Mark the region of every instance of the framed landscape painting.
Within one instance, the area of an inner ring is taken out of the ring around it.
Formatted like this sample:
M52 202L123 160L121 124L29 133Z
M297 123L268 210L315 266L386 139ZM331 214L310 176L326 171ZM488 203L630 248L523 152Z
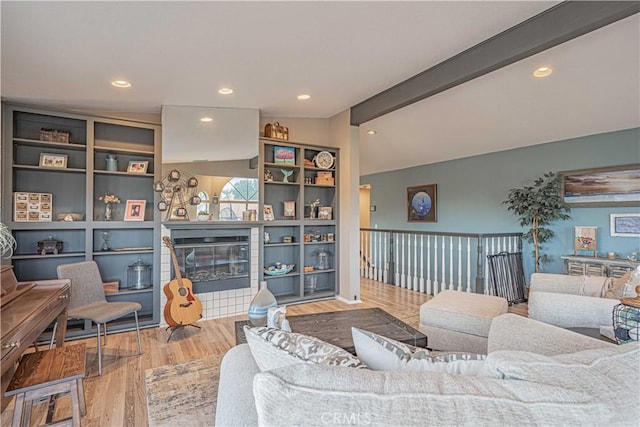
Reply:
M437 184L429 184L427 185L423 185L407 187L407 222L437 222Z
M560 172L562 180L561 191L564 201L574 207L619 206L640 206L640 164L629 165Z

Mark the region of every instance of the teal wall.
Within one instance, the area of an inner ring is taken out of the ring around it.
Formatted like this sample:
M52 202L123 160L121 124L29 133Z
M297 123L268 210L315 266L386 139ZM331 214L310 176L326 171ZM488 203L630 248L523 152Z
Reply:
M517 217L507 210L502 203L510 189L532 184L534 179L549 171L553 172L636 163L640 163L640 128L626 130L577 138L405 169L362 176L360 184L371 184L370 203L376 206L376 211L371 213L371 227L413 230L480 233L521 232ZM609 213L640 213L640 207L596 207L590 208L572 208L571 220L556 222L552 227L557 237L547 244L546 253L553 259L543 267L546 272L562 273L561 255L572 254L574 225L598 226L598 252L602 254L612 250L626 257L632 251L640 251L640 238L611 237L609 231ZM406 186L437 183L437 223L409 223L406 219ZM532 248L528 245L524 245L525 273L528 277L533 269Z

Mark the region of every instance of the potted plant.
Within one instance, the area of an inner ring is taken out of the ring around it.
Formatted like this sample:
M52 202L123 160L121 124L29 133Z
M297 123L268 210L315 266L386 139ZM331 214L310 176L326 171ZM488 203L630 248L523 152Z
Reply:
M208 221L209 219L209 213L205 211L199 211L197 214L197 220L200 221Z
M541 254L542 244L550 240L554 237L553 231L546 227L554 221L561 219L565 220L570 218L570 208L564 201L560 193L560 179L556 174L550 172L536 179L533 186L511 189L508 194L508 198L503 203L507 205L507 210L512 211L519 217L521 226L530 228L523 236L523 239L534 245L535 272L540 272L540 264L548 261L547 255Z

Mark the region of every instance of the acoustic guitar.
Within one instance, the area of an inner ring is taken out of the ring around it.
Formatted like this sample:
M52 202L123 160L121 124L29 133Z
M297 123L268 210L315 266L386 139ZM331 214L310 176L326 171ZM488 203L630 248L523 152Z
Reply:
M162 238L165 245L170 250L175 274L175 278L165 285L163 290L167 298L167 302L164 309L164 317L168 325L172 327L189 325L202 318L202 305L198 298L194 296L192 282L188 279L182 278L175 251L170 239L166 236Z

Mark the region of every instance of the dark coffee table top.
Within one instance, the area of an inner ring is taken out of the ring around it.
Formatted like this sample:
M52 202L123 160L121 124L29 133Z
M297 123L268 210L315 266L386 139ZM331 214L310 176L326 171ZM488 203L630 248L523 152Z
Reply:
M287 316L293 332L300 333L318 338L355 354L355 350L352 338L351 327L353 326L408 344L420 347L427 347L427 336L379 308L369 308L367 309L360 309L291 316ZM236 344L246 343L243 327L250 323L246 321L235 321Z

